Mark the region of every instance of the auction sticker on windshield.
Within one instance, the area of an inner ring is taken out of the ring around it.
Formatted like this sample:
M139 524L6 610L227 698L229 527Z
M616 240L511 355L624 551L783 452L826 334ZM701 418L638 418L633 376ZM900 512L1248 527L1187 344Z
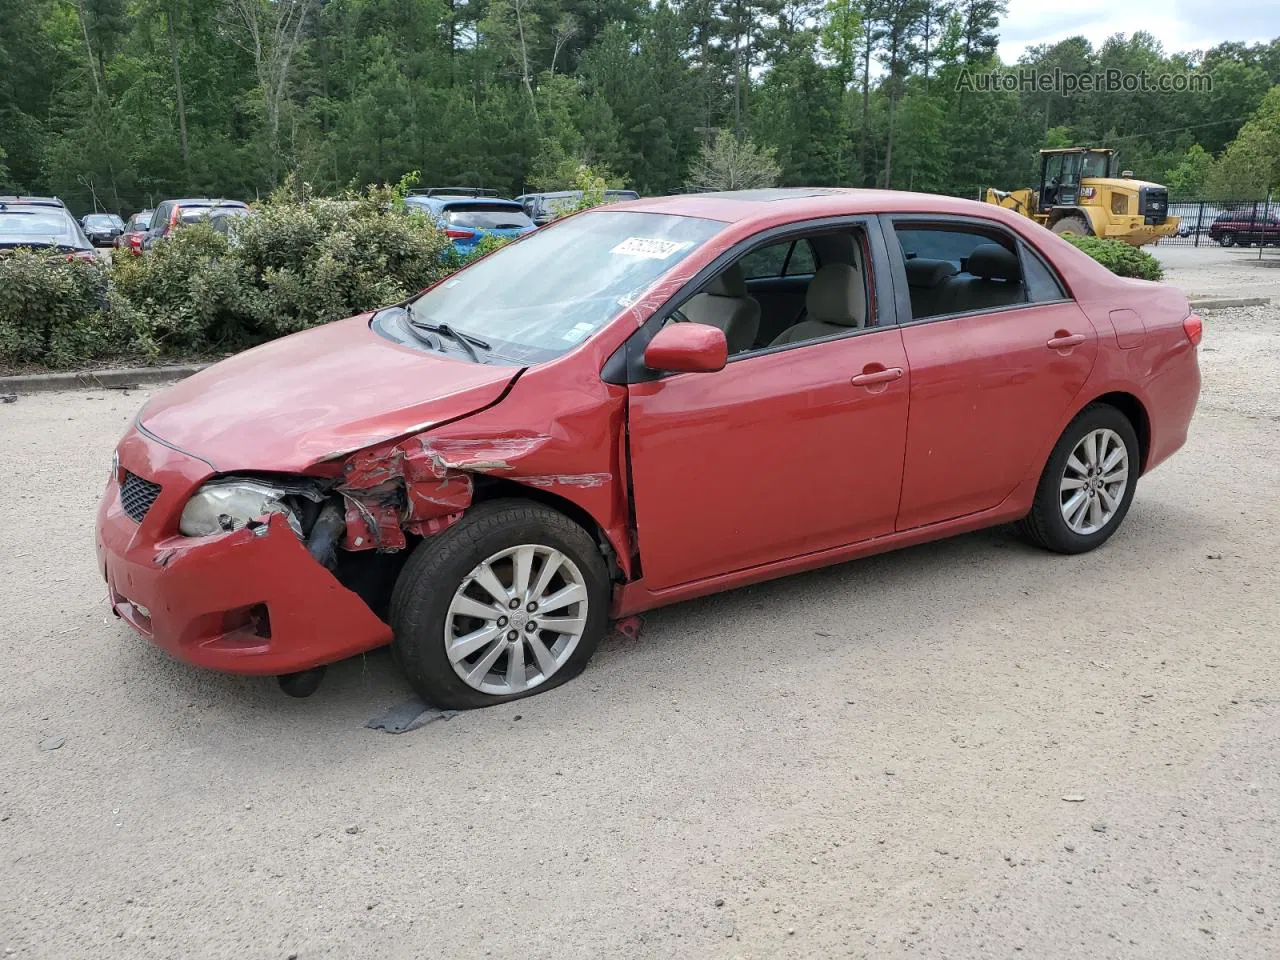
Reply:
M674 241L657 238L629 237L612 248L611 253L624 256L632 256L647 259L664 260L692 245L689 241Z

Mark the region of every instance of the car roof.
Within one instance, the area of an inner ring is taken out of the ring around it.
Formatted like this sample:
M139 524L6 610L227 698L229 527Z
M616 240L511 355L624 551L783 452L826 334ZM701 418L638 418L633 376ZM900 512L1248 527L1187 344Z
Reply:
M62 200L56 197L34 196L2 195L0 199L0 204L11 205L15 204L37 206L44 206L61 209L65 209L65 205Z
M958 215L977 215L1010 223L1022 218L998 206L977 201L939 195L890 190L822 187L793 187L673 195L627 201L611 205L611 209L687 216L733 223L744 222L779 223L832 216L848 216L887 213Z
M405 197L405 202L410 202L422 206L428 206L442 209L446 207L458 205L473 205L477 204L505 206L519 208L520 204L516 201L505 198L488 196L444 195L427 196L423 195L410 195Z
M180 206L189 205L201 205L218 206L225 205L247 207L246 203L242 201L219 198L182 198L163 201L174 203Z

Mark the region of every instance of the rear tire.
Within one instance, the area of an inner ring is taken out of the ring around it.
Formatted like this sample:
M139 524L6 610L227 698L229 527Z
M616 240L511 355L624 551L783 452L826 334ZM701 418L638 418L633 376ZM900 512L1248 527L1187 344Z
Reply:
M1134 426L1122 412L1104 403L1087 406L1066 428L1051 453L1038 484L1031 512L1015 526L1030 543L1062 554L1077 554L1095 549L1112 536L1123 522L1134 496L1140 465L1140 450ZM1123 486L1115 479L1123 473Z
M1228 231L1220 234L1219 242L1222 247L1232 247L1235 243L1235 236L1233 232Z
M1088 236L1092 234L1087 222L1077 216L1065 216L1052 225L1052 232L1059 235L1067 235Z
M508 498L479 504L447 530L418 544L396 581L390 608L394 654L414 690L428 702L446 709L479 708L551 690L582 672L606 630L611 586L605 561L592 537L579 525L546 505ZM544 584L542 571L550 567Z

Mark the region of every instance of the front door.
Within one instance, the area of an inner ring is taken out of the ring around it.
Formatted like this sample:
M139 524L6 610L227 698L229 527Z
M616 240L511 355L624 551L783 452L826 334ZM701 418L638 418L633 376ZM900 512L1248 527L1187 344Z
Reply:
M628 426L639 549L644 578L650 589L660 589L892 533L901 487L910 380L900 329L889 327L741 358L715 373L685 373L630 385Z

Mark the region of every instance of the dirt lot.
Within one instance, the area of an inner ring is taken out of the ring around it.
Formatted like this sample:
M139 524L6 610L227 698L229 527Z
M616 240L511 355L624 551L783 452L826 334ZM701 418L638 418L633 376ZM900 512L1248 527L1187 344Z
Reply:
M6 956L60 958L630 958L903 957L1172 958L1280 956L1280 568L1280 310L1273 306L1209 314L1203 356L1206 389L1187 450L1143 481L1124 529L1101 552L1072 559L1038 553L999 529L682 605L649 616L641 641L608 640L584 676L552 694L391 736L363 728L366 719L409 696L385 654L341 664L311 700L286 700L272 682L221 677L174 664L109 617L92 555L92 517L113 444L144 396L111 392L24 396L0 409L3 549L0 553L0 947ZM1194 263L1171 280L1198 285Z

